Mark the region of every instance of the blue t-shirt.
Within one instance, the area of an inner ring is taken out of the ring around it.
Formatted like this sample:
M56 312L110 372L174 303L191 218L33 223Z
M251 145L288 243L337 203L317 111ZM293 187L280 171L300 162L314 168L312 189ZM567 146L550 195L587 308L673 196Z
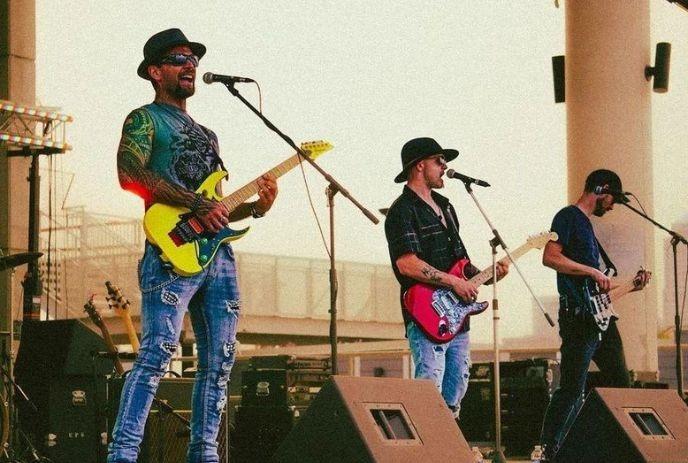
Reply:
M598 269L600 268L599 262L600 254L591 221L576 205L570 205L560 210L555 216L550 229L558 234L558 242L563 248L562 252L564 256L578 263ZM561 296L566 296L574 301L574 305L578 305L580 301L580 289L583 282L587 277L566 274L557 272L557 283L558 291Z

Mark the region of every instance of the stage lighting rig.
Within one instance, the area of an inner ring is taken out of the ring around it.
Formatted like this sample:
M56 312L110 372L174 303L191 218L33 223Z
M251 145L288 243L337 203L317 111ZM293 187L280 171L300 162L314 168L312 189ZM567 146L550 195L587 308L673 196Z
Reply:
M21 105L5 100L0 100L0 144L5 144L10 151L39 152L43 154L61 153L72 149L66 141L66 124L74 120L71 116L59 113L52 108L36 107Z
M28 251L37 254L39 247L39 191L40 179L39 174L39 155L51 155L71 150L71 146L66 141L66 124L73 120L71 116L59 113L52 108L27 106L0 99L0 144L7 147L7 156L31 158L29 173ZM35 259L28 263L28 269L23 281L23 306L24 320L39 320L41 315L40 305L41 285L38 265Z

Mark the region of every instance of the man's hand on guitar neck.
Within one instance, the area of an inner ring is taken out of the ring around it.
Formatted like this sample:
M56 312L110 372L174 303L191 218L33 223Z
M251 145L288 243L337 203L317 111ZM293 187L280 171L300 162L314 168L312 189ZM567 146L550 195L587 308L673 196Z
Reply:
M648 270L646 270L641 267L633 281L634 287L633 291L638 291L643 289L649 283L651 278L652 272Z
M258 193L259 198L256 202L254 207L261 216L265 214L272 206L278 193L277 181L275 175L271 173L267 173L257 180L257 184L259 188Z

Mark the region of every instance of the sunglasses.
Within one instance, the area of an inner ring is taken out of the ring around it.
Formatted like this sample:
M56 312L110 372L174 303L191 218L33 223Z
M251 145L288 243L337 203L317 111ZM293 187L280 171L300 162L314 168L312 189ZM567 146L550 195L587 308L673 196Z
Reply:
M179 53L171 54L162 57L159 61L160 64L169 64L175 66L180 66L184 65L187 61L191 63L196 68L199 64L199 58L195 55L192 54L190 55Z
M432 160L436 162L437 164L441 166L446 165L446 161L444 155L435 155L437 156L432 156L425 159L430 160Z

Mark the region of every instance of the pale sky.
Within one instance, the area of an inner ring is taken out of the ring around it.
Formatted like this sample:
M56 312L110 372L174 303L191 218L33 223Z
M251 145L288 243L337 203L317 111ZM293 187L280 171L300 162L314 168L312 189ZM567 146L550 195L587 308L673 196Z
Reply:
M230 180L224 191L231 192L292 154L286 145L219 84L207 86L199 78L205 71L252 77L262 85L264 114L297 142L326 138L336 147L318 161L370 210L387 207L402 189L392 181L400 169L400 148L409 139L427 135L462 153L449 167L492 183L491 189L476 189L476 195L511 249L520 246L528 235L547 230L555 212L566 204L566 107L553 101L551 56L564 54L564 9L547 0L517 2L474 0L458 2L365 1L215 2L162 1L62 2L36 0L37 96L39 104L58 107L75 118L67 133L74 150L54 160L60 169L77 175L66 204L108 214L141 217L142 201L118 188L115 156L123 120L129 111L154 99L150 84L135 75L145 41L154 33L170 27L180 27L190 40L204 43L209 48L198 69L196 94L187 102L190 115L217 133ZM654 210L658 221L669 225L686 219L688 122L688 13L661 0L652 1L652 57L656 41L673 42L669 93L652 95L655 187ZM252 232L234 245L240 251L323 258L327 257L309 207L301 173L296 169L280 180L280 196L267 217L253 223ZM374 263L389 263L383 224L373 225L340 195L335 207L337 259ZM460 216L462 237L478 267L489 265L489 230L461 183L448 180L442 193L452 200ZM527 331L533 314L530 298L515 273L502 284L503 321ZM529 253L519 263L539 296L550 297L556 293L554 272L540 266L540 253ZM328 221L323 179L306 166L311 193L326 234ZM256 86L240 85L241 94L258 105ZM483 317L473 326L486 328L490 317ZM666 244L655 251L661 257ZM652 198L641 198L646 206Z

